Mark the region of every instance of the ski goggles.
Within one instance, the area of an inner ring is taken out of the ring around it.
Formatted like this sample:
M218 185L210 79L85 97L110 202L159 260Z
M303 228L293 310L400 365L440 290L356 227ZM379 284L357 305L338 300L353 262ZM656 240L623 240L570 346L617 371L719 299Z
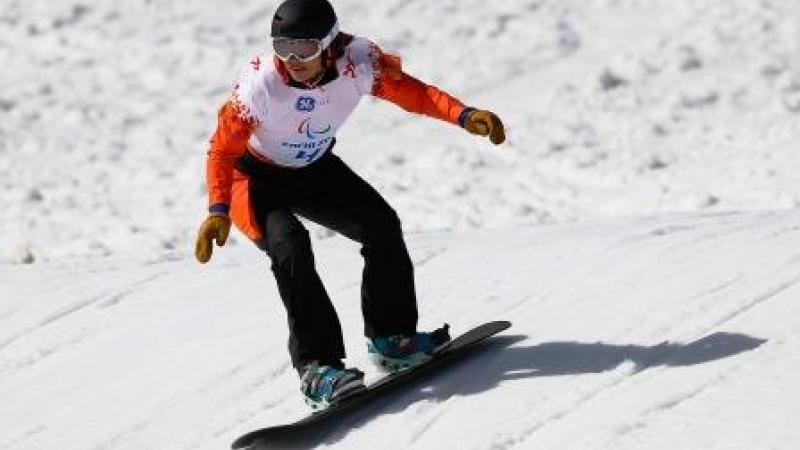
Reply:
M329 33L322 39L304 39L286 38L280 37L272 39L273 48L276 55L281 61L286 61L293 58L301 62L308 62L320 56L323 50L327 48L333 41L339 32L338 23L335 23Z

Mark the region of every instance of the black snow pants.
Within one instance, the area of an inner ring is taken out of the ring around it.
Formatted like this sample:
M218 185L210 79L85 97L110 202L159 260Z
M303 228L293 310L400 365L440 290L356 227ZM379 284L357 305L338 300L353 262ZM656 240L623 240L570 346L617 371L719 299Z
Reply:
M320 159L306 167L297 169L283 168L263 163L246 153L237 163L237 168L250 177L250 201L257 221L263 227L264 237L255 244L268 254L281 297L287 311L290 332L289 349L293 366L299 370L311 361L340 366L345 354L341 326L335 310L316 270L308 231L299 220L300 216L337 232L361 244L364 261L361 291L361 305L364 322L364 332L367 337L415 333L418 317L412 264L403 238L400 221L396 213L372 187L355 173L337 156L328 150Z

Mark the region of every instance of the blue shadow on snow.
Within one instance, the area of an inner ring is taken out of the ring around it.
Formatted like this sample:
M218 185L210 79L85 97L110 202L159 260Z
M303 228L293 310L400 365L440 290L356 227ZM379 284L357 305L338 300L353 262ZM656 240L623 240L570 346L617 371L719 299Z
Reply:
M439 371L421 376L398 390L387 394L371 404L343 415L340 419L329 423L304 436L295 448L312 448L318 445L336 443L345 437L349 432L364 426L377 416L402 412L419 401L431 400L440 402L457 395L467 396L489 391L505 381L541 377L600 373L614 369L626 361L634 362L633 375L646 369L661 366L687 366L700 364L736 355L760 347L766 340L741 334L718 332L687 344L665 342L656 346L616 345L601 343L553 342L529 346L514 346L529 338L523 335L496 336ZM463 370L470 370L466 377Z

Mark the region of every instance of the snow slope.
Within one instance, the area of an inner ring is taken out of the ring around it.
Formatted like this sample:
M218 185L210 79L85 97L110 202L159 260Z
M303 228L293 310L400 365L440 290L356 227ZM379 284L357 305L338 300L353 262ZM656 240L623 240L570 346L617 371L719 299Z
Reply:
M800 390L793 378L798 369L800 246L799 222L800 184L800 2L793 0L528 0L505 2L474 0L335 0L344 29L375 39L386 50L402 54L407 70L477 106L494 109L507 122L509 141L500 150L454 127L414 117L384 103L366 100L339 136L337 153L385 195L402 217L416 265L423 328L450 322L456 332L489 319L512 319L514 328L484 353L357 416L318 442L322 448L609 449L794 449L799 441ZM204 267L190 257L195 231L205 212L204 157L217 112L242 64L264 48L272 1L176 0L3 0L0 9L0 240L0 449L221 449L242 432L304 415L295 375L287 363L283 312L265 258L238 235ZM355 246L315 228L319 265L345 325L351 364L366 368L358 306L360 263Z
M409 230L493 228L534 221L546 222L668 211L793 207L800 201L797 142L800 138L800 3L795 0L540 0L493 2L480 0L336 0L343 29L367 36L404 57L408 71L457 95L470 104L495 109L507 123L509 142L501 151L451 126L409 116L391 105L367 100L341 133L337 152L380 190L399 211ZM225 1L133 0L3 0L0 10L0 199L6 213L0 224L0 261L16 263L80 256L180 252L189 248L206 204L203 169L206 141L213 131L216 109L225 99L234 78L252 54L265 51L267 28L275 2L264 0Z
M543 226L529 225L490 231L432 232L409 235L409 246L416 266L423 327L450 322L457 331L489 319L510 319L515 326L485 350L441 375L411 387L356 415L318 441L319 448L364 449L726 449L794 449L799 441L800 390L798 386L800 318L800 212L773 211L744 213L694 213ZM306 414L285 349L286 332L282 307L264 257L247 246L220 250L209 266L199 266L190 257L126 258L2 267L0 274L0 446L3 450L74 449L224 449L239 433ZM318 265L344 323L350 363L367 369L370 380L377 376L366 361L359 308L360 263L357 248L342 238L317 241Z

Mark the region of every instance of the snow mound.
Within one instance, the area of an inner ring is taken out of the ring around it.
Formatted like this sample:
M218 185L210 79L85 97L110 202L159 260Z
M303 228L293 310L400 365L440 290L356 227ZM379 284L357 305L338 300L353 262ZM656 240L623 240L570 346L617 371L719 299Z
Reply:
M795 421L800 409L798 337L800 333L800 213L776 212L712 214L699 213L453 233L422 233L409 236L409 246L416 265L422 329L448 321L457 333L486 320L509 319L514 326L463 363L364 410L315 439L321 448L362 449L518 449L541 448L598 449L794 449L800 437ZM189 258L113 258L85 263L66 262L0 267L0 418L0 448L11 450L55 449L221 449L245 431L298 418L307 413L285 350L286 320L264 256L248 247L220 249L211 264L202 267ZM360 258L355 246L339 237L316 243L319 269L341 316L351 364L367 369L370 381L378 376L366 360L359 307Z

